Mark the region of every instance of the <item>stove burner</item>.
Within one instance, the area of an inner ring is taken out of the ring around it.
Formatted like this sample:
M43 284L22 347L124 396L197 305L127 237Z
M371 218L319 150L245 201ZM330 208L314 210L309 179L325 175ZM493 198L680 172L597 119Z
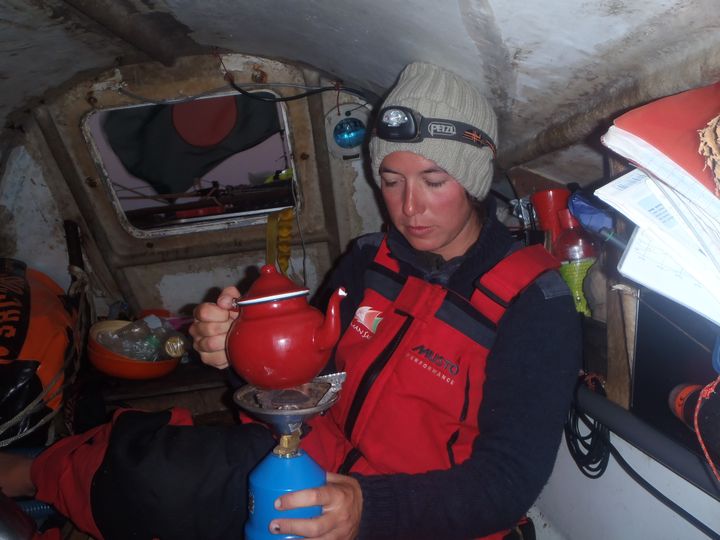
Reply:
M278 390L259 390L255 397L260 407L266 409L289 410L300 410L315 407L320 400L331 387L330 383L308 383L297 387Z
M236 404L255 417L275 427L279 434L290 433L301 426L303 421L315 415L323 412L337 401L342 384L346 378L344 372L317 377L312 381L299 386L286 389L273 390L261 389L251 385L243 386L234 393L234 400Z

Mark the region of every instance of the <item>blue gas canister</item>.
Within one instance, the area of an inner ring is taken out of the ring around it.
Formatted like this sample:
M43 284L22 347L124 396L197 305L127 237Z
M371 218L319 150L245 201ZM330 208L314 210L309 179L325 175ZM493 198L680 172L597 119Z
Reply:
M255 467L249 476L249 518L245 526L245 535L248 540L273 540L301 538L297 536L272 534L269 529L270 522L277 518L310 518L318 516L322 513L322 506L306 507L281 511L275 509L274 504L277 498L287 493L322 486L326 484L326 473L311 457L298 448L299 440L298 435L282 435L277 447Z

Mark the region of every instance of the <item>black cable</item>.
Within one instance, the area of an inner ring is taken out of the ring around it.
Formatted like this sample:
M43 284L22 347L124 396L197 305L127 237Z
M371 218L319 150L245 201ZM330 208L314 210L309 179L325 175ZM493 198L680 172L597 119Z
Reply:
M582 473L589 478L594 479L601 477L607 468L610 454L607 443L609 439L609 432L608 428L596 420L592 420L573 406L568 415L568 419L564 427L566 443L570 454ZM601 385L596 384L593 389L598 393L606 395ZM588 431L584 436L579 421L582 420ZM578 384L584 384L583 380Z
M230 78L225 77L231 87L246 97L260 101L277 103L278 102L286 102L305 98L309 96L328 91L340 91L352 94L358 96L364 100L367 100L361 91L347 87L341 86L329 86L319 87L297 95L282 97L270 97L258 95L257 93L248 92L239 86Z
M516 189L507 171L503 171L503 174L513 194L514 198L519 200L520 198Z
M582 473L586 476L593 479L598 478L605 472L611 455L626 474L660 502L708 537L714 540L720 540L720 534L711 529L691 514L668 498L641 476L627 463L619 452L610 441L610 431L606 426L595 420L591 420L587 415L578 411L576 407L572 407L565 426L565 438L570 453ZM589 376L578 384L584 384L586 380L590 389L604 396L605 392L600 384L594 383ZM584 436L579 421L582 421L588 433Z

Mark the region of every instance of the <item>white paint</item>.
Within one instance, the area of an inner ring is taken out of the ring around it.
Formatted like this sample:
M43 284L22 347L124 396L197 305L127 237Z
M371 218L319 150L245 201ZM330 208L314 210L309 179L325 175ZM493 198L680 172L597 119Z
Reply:
M309 63L350 83L381 92L392 84L401 68L412 60L424 60L442 65L472 80L493 102L503 118L502 133L507 141L530 140L550 123L561 121L580 111L589 110L593 101L607 99L606 91L626 87L637 74L645 73L648 57L654 66L669 67L678 60L657 51L677 46L692 51L701 43L708 45L719 40L716 0L627 0L527 2L523 0L464 0L440 2L433 0L375 0L296 3L276 0L245 4L239 13L233 0L216 0L200 4L169 0L167 6L180 21L192 28L195 40L249 53ZM239 20L250 22L239 30Z
M215 287L222 289L228 286L236 284L238 280L237 269L226 267L222 267L209 270L196 269L191 272L177 273L169 273L163 276L157 286L163 302L163 308L173 313L180 313L181 309L190 304L196 304L209 299L205 298L209 289Z
M300 73L284 64L267 58L249 55L233 54L226 54L221 56L222 64L228 71L251 72L254 65L260 66L264 69L270 69L279 72L285 72L293 75L297 82L301 81Z
M600 152L586 145L578 144L565 149L550 153L531 161L524 165L525 168L547 178L566 184L576 182L583 186L602 179L604 173L603 166L603 157Z
M356 170L357 174L353 182L353 194L352 199L362 223L361 230L357 232L357 235L370 233L379 231L382 224L382 218L376 197L371 186L370 182L374 182L373 178L368 181L365 174L365 165L363 161L357 160L352 163L353 168Z
M113 72L112 76L106 78L93 84L91 88L92 93L110 90L118 91L128 85L122 78L122 74L117 67Z
M235 258L232 266L226 265L210 265L212 269L206 269L208 264L186 262L170 263L164 265L165 272L159 280L156 286L162 302L162 306L152 306L167 309L174 313L179 313L187 310L189 306L197 304L203 301L215 301L207 297L209 292L215 289L219 291L229 286L236 286L245 276L248 267L253 267L258 270L265 262L250 254L244 254ZM289 277L299 284L303 284L303 268L307 279L305 284L310 290L310 296L315 292L323 276L319 276L316 265L314 261L315 253L308 253L303 265L303 257L300 249L294 247L289 266ZM192 267L187 271L188 266Z
M144 14L170 15L189 28L191 38L202 44L250 55L226 54L222 58L230 70L247 70L255 60L266 65L279 65L265 58L285 59L314 67L351 85L380 95L391 85L404 65L417 59L437 63L470 79L492 102L500 116L500 151L519 149L550 125L562 123L596 108L597 103L610 102L617 108L612 96L636 86L657 97L686 88L719 69L714 53L720 46L720 15L716 0L601 0L528 2L523 0L366 0L238 2L234 0L210 0L202 2L167 0L159 3L132 2L133 8ZM60 10L61 17L35 2L9 0L0 5L0 41L4 55L0 56L0 117L4 117L30 97L37 97L83 70L95 67L111 68L115 57L124 54L114 36L97 34L99 28ZM286 80L272 82L303 82L299 71L283 67ZM117 84L111 79L96 84Z
M235 17L227 17L228 10L235 12L236 2L217 0L198 4L175 0L167 0L166 4L179 20L194 30L193 38L202 43L241 45L233 49L249 54L303 61L353 82L370 83L371 87L387 88L394 80L400 68L410 61L420 59L448 64L456 69L479 68L481 64L473 44L465 38L457 3L425 0L387 2L382 0L320 2L312 1L299 3L280 0L268 0L258 3L245 3ZM267 32L273 27L272 38ZM239 26L240 20L248 22Z
M538 540L616 540L624 539L696 540L707 539L704 535L649 494L628 476L611 457L607 470L600 479L589 479L580 472L571 457L563 439L552 476L535 505L534 511L545 520L546 527L539 529ZM626 461L643 477L661 492L715 531L720 531L720 503L615 435L611 440Z
M21 260L31 267L48 275L64 289L70 285L70 277L67 270L68 259L62 218L46 182L41 168L24 147L16 147L10 152L6 169L0 181L0 207L12 216L12 223L4 224L3 238L14 229L15 243L14 248L8 245L0 246L0 255Z

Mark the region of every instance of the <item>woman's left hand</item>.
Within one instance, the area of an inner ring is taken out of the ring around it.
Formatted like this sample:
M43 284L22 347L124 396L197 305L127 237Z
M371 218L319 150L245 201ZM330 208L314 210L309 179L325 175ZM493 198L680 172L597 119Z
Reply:
M359 484L355 478L327 472L327 484L322 487L303 490L287 494L278 498L276 502L276 509L284 510L317 505L322 506L322 515L308 519L275 519L270 524L270 531L275 534L296 535L319 540L345 540L357 538L362 510L362 492Z

